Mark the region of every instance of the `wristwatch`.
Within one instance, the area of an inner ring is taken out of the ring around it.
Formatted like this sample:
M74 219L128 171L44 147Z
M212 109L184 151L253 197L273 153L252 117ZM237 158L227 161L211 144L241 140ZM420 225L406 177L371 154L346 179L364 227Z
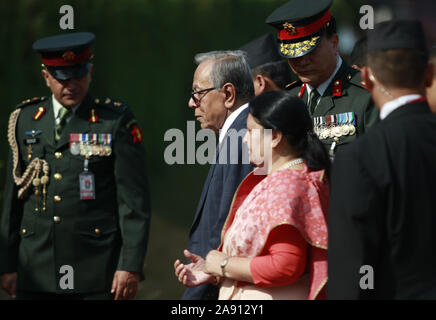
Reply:
M225 278L225 268L230 258L230 256L229 256L225 258L221 261L220 267L221 265L222 274Z

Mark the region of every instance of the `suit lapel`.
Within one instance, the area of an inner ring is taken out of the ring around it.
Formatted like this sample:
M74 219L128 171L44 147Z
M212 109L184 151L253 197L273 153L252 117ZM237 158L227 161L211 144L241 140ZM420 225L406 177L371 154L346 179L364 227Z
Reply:
M69 143L69 137L70 133L88 133L91 128L89 120L89 112L91 108L92 104L92 99L88 96L87 96L66 125L62 132L60 139L55 147L60 148Z
M211 182L214 175L215 170L219 161L219 154L223 146L227 144L225 142L228 137L229 130L227 131L222 143L217 146L218 151L215 158L215 163L211 165L209 172L204 185L203 189L196 212L191 229L192 234L195 225L201 214L200 214L203 208L204 203L206 199ZM246 121L248 114L248 108L240 113L229 128L229 129L234 129L238 130L245 127L240 121Z

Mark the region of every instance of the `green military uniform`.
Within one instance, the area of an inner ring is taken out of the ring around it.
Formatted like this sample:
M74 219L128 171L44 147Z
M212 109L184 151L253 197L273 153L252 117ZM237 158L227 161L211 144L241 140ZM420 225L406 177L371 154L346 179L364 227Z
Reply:
M342 146L355 140L357 136L364 133L367 129L375 124L378 120L378 111L375 107L370 94L365 88L361 80L360 72L348 65L343 61L341 66L319 101L311 116L314 120L315 127L319 137L329 151L334 141L335 143L335 152ZM301 81L297 81L287 86L287 89L291 94L300 96L304 102L308 103L308 91ZM348 131L335 130L335 126L340 129L346 125L353 125L355 129L350 129ZM328 134L320 134L323 127L329 130ZM344 117L349 113L353 113L353 119ZM334 116L330 119L329 120L329 116Z
M33 159L37 158L46 160L50 168L46 199L46 207L43 211L43 196L40 189L37 203L33 185L28 189L27 194L21 201L17 197L17 189L12 176L12 158L9 162L1 227L2 242L1 273L18 271L18 290L63 293L109 292L115 270L138 272L142 271L147 242L150 213L149 194L146 175L144 150L132 134L136 122L131 111L125 105L105 99L95 100L87 96L65 127L58 143L54 137L54 116L52 99L36 99L32 102L19 105L20 112L15 131L22 173ZM84 170L85 155L72 155L70 151L70 133L95 134L112 134L111 155L91 155L87 169L95 175L95 200L80 200L79 176ZM60 289L60 268L64 265L72 266L74 271L74 290L64 290ZM39 131L38 143L32 144L31 160L25 142L29 130ZM46 111L36 121L35 118L41 107ZM93 109L98 121L94 122L90 117Z
M106 98L94 99L88 93L80 104L74 108L56 137L55 124L54 97L29 99L20 104L11 115L9 122L8 137L12 152L8 162L3 211L0 226L0 274L17 272L17 292L51 294L109 294L115 271L120 270L142 273L147 244L150 219L150 199L145 164L145 151L142 144L142 134L130 109L123 103ZM60 64L63 60L70 64L85 61L77 66L47 69L59 78L81 77L89 71L88 61L90 53L86 46L82 45L79 52L70 51L60 59L52 54L42 62ZM78 44L84 37L87 45L94 38L86 34L68 34L64 40ZM71 275L72 270L73 278L66 281L62 276Z
M308 110L314 122L314 130L330 152L331 157L340 146L353 141L358 135L363 133L378 121L378 111L361 81L360 73L352 68L343 61L336 74L323 75L326 81L333 77L324 92L320 92L315 88L311 87L313 96L308 96L308 84L303 84L300 80L287 86L291 93L299 96L308 106ZM278 32L279 52L283 57L288 58L291 64L297 61L302 62L303 57L312 53L320 44L325 37L331 38L336 32L336 22L329 9L332 4L332 0L292 0L279 7L267 18L266 23L276 28ZM320 65L319 55L314 63L309 57L301 68L320 74L325 66ZM333 51L329 49L322 53L334 55ZM326 56L326 64L334 60ZM317 85L318 87L323 86L325 82ZM333 46L331 42L325 46ZM337 63L341 59L336 59ZM312 61L314 65L310 65Z

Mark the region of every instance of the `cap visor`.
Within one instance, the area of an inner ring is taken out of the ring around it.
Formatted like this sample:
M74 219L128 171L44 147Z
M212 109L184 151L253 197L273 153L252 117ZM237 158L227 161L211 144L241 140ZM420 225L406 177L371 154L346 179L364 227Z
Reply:
M304 38L307 40L302 40L294 42L286 42L282 41L279 46L279 51L282 56L286 58L298 58L303 56L313 51L318 46L322 39L321 35L317 34L318 35L313 35L308 38Z
M89 72L91 68L91 63L87 63L85 64L72 67L51 67L47 66L47 69L52 76L57 79L62 80L66 80L72 78L80 78L84 76Z

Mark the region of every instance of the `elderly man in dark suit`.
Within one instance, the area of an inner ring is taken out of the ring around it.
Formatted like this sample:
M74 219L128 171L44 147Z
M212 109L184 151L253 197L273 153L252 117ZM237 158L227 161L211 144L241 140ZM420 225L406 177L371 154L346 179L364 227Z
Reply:
M380 123L354 143L338 152L333 168L329 217L329 276L328 295L330 299L436 299L436 221L435 217L436 211L436 116L431 113L425 97L425 88L432 84L433 71L428 61L428 52L421 24L415 21L388 21L375 26L368 36L368 65L362 69L362 75L380 112Z
M246 122L248 114L248 102L254 95L253 83L250 69L243 52L239 51L219 51L200 54L194 58L198 66L194 74L192 92L189 107L194 109L196 119L200 122L202 129L210 129L219 134L219 143L216 155L216 163L212 164L204 186L190 232L189 245L189 251L185 249L185 256L191 260L195 259L193 254L199 255L203 257L211 250L218 248L220 244L221 231L229 210L233 196L240 182L253 170L253 166L249 164L247 147L241 142L246 129ZM216 286L210 284L186 289L183 299L218 299L218 290Z

